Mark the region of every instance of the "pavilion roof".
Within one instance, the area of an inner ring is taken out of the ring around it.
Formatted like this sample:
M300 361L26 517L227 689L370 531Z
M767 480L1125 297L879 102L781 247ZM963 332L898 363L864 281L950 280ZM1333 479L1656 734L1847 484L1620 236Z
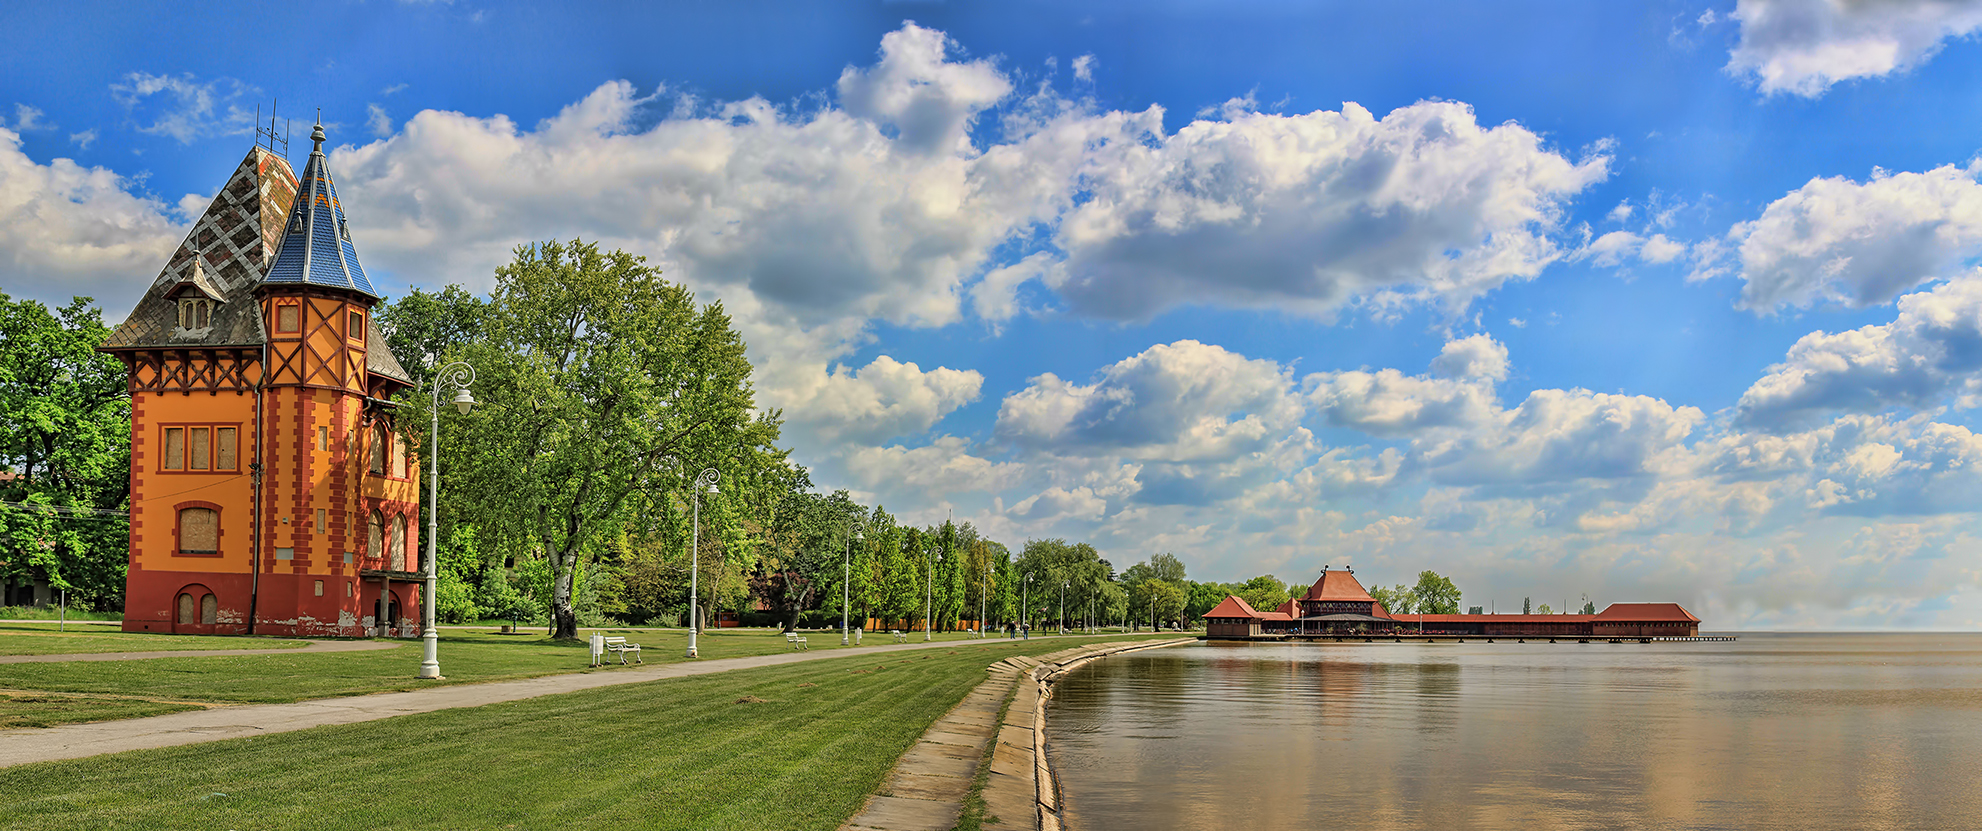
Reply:
M1302 599L1310 601L1373 601L1373 598L1356 579L1351 571L1324 569L1320 577L1310 588Z
M1505 623L1579 623L1592 621L1599 616L1593 615L1569 614L1391 614L1391 618L1399 622L1410 623L1478 623L1482 622Z
M1664 622L1687 622L1698 623L1699 619L1676 603L1613 603L1593 617L1597 620L1637 622L1641 621Z
M1266 619L1265 615L1252 607L1244 599L1234 595L1229 595L1212 609L1199 617L1206 618L1239 618Z

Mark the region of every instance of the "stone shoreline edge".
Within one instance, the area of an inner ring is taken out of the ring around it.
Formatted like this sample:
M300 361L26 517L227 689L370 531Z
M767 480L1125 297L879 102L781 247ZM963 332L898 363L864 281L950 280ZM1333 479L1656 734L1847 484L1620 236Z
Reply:
M1088 662L1102 657L1197 642L1195 636L1165 640L1102 644L1057 652L1047 656L1022 676L1032 683L1019 685L1019 701L1014 702L1014 711L1029 698L1030 749L1033 760L1034 828L1040 831L1063 831L1059 785L1046 752L1046 726L1045 703L1052 693L1052 685L1067 674ZM997 768L994 762L993 778L986 788L986 803L991 803L991 786L997 782Z
M1061 831L1058 786L1045 753L1044 704L1055 681L1084 663L1105 656L1195 642L1196 637L1094 644L1062 650L1038 657L1014 656L988 666L989 677L928 728L916 744L901 756L879 790L841 827L842 831L948 831L956 826L973 792L981 798L986 819L997 817L998 827ZM979 771L988 756L989 771Z

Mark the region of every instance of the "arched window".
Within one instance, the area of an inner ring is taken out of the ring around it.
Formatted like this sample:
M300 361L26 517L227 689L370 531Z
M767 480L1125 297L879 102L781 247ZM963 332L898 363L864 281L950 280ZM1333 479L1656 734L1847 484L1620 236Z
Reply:
M217 616L218 606L216 596L209 593L202 596L200 607L200 624L212 624L217 623Z
M392 555L392 569L405 572L408 560L406 548L407 540L407 520L403 513L394 518L391 547Z
M192 594L182 592L177 599L177 614L176 621L180 624L191 624L197 621L195 609L195 600Z
M375 475L384 475L387 469L386 464L389 451L388 438L388 432L384 423L380 422L373 425L370 460L370 472Z
M180 554L203 555L218 554L218 511L201 507L188 507L178 511L178 550Z
M370 513L368 524L368 547L366 552L369 557L376 558L383 564L386 560L386 555L383 549L383 519L380 513L375 510Z

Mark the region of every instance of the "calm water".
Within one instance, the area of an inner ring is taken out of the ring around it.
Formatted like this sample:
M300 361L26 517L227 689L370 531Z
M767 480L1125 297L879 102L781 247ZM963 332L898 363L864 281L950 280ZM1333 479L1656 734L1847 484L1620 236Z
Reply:
M1599 828L1982 829L1982 634L1965 634L1743 635L1737 643L1633 644L1199 644L1102 659L1065 678L1049 704L1049 754L1060 778L1072 831L1120 829L1594 829Z

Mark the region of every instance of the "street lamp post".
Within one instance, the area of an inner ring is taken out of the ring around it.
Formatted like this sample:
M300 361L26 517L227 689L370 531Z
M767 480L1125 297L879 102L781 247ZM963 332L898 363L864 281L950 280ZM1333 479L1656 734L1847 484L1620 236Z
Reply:
M850 605L850 553L851 543L859 537L863 524L859 517L853 517L849 523L849 533L843 565L843 595L842 646L849 646L849 632L848 609Z
M430 470L429 478L427 559L423 593L423 657L417 677L424 679L441 679L437 653L437 630L435 626L437 582L437 550L438 418L441 388L452 385L458 390L451 400L461 414L466 415L476 402L469 390L475 378L471 364L457 361L441 367L434 377L432 391Z
M1028 623L1029 621L1029 586L1033 578L1033 574L1027 574L1022 585L1022 602L1020 628L1026 629L1029 635Z
M717 487L721 474L714 468L708 468L701 472L694 482L692 527L691 532L691 591L689 599L689 630L686 658L698 658L697 639L699 628L699 510L700 496L705 488L712 493L721 493Z
M1068 587L1068 581L1063 581L1062 591L1060 594L1058 633L1063 635L1066 633L1065 594Z

